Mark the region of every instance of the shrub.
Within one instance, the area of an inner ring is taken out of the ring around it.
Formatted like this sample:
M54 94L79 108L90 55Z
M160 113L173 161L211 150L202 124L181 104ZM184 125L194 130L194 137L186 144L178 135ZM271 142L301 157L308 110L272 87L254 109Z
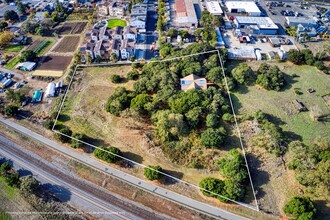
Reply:
M120 158L115 155L121 155L121 151L117 148L116 147L112 147L106 148L101 146L101 147L95 149L93 153L93 154L95 157L107 162L112 163L114 163L120 159Z
M220 196L216 195L214 195L217 194L221 195L223 194L224 186L225 185L223 181L219 179L211 177L207 177L203 179L202 179L199 184L199 187L202 188L201 191L203 194L203 195L211 197L217 198ZM213 193L209 193L212 192L215 193L216 194L211 194ZM209 192L205 191L206 190L207 190L211 192ZM206 189L204 190L202 189Z
M149 165L148 167L144 168L144 175L147 179L152 181L153 180L159 180L162 176L162 174L156 171L158 171L162 172L163 169L158 165L157 166L153 166Z
M120 83L121 81L121 77L119 75L115 74L111 75L111 79L110 77L112 83Z
M210 113L212 114L208 114L206 118L206 126L209 128L217 128L219 124L219 118L216 114Z
M47 119L45 123L44 122L44 127L50 130L52 129L54 122L52 119Z
M59 130L60 133L56 133L57 137L61 142L65 143L69 143L71 140L72 131L68 128L66 127ZM63 134L60 134L61 133Z
M316 212L316 208L315 208L313 203L310 199L310 198L302 196L295 196L297 197L293 197L284 207L283 210L285 213L286 214L295 219L307 220L312 219L315 217Z
M17 114L18 112L18 107L14 105L10 105L6 106L4 110L4 114L8 116L13 116Z
M71 147L74 148L79 148L83 146L83 143L81 142L79 142L82 141L84 137L84 135L83 134L75 133L73 133L72 137L74 138L76 138L71 140ZM77 140L76 140L75 139L79 139ZM81 140L79 141L78 140Z
M234 120L234 119L233 115L229 113L225 113L222 117L223 120L227 122L233 122Z

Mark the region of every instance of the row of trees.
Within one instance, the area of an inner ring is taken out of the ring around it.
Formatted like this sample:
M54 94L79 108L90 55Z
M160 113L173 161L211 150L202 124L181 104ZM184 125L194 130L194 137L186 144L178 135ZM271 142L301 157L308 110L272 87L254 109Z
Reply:
M324 65L323 60L327 59L327 55L330 55L330 47L326 46L323 51L319 51L314 57L314 55L311 50L307 49L304 49L300 51L296 50L289 50L288 55L288 61L289 61L298 65L302 65L304 64L309 65L313 65L314 66L325 73L329 73L328 72L330 68L328 68Z
M238 150L234 149L229 151L226 158L222 158L218 161L220 173L225 180L216 179L218 178L209 177L202 179L199 184L199 187L202 188L201 191L205 196L213 197L218 199L223 202L229 202L227 198L234 200L239 201L243 198L245 194L246 182L248 176L246 167L243 156Z
M158 16L157 25L157 29L159 32L160 33L165 30L166 25L165 14L165 4L164 0L158 0Z

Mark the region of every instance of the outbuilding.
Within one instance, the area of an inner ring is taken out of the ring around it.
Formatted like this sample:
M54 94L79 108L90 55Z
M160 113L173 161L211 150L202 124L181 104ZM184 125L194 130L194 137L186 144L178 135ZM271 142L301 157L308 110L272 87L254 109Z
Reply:
M45 95L47 98L52 97L56 96L55 95L55 91L56 85L54 82L50 82L52 83L49 83L46 89Z
M43 94L41 90L36 90L33 95L32 102L41 102L42 98L42 94Z
M15 67L18 69L25 71L31 71L35 68L37 64L34 62L22 62L24 63L20 63Z

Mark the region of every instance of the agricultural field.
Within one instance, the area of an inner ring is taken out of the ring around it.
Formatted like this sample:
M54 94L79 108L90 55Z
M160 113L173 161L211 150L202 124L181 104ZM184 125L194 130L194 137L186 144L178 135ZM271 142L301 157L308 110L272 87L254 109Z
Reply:
M110 29L115 27L118 26L124 27L128 25L127 24L126 21L119 19L112 19L108 20L108 28L110 28Z
M75 34L81 34L87 25L87 22L67 22L63 24L63 26L59 29L59 33L60 35Z
M76 50L80 40L80 36L65 36L65 37L60 40L60 41L55 47L52 51L52 52L61 53L67 53L74 52Z
M27 49L28 50L32 50L37 53L37 56L41 56L45 53L46 53L49 48L50 48L52 44L53 46L54 40L49 38L50 39L39 39L33 42Z
M19 61L19 57L17 56L13 58L5 65L6 70L7 69L12 69L17 65Z
M47 56L40 66L39 65L38 69L43 70L51 70L62 71L66 69L70 63L72 59L72 57L68 56Z

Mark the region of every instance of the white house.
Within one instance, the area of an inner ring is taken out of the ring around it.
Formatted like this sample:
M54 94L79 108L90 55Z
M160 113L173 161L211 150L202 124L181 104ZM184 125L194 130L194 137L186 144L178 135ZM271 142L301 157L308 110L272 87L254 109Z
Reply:
M136 27L138 29L145 29L146 25L146 21L139 18L135 18L137 19L131 20L130 25L132 27Z

